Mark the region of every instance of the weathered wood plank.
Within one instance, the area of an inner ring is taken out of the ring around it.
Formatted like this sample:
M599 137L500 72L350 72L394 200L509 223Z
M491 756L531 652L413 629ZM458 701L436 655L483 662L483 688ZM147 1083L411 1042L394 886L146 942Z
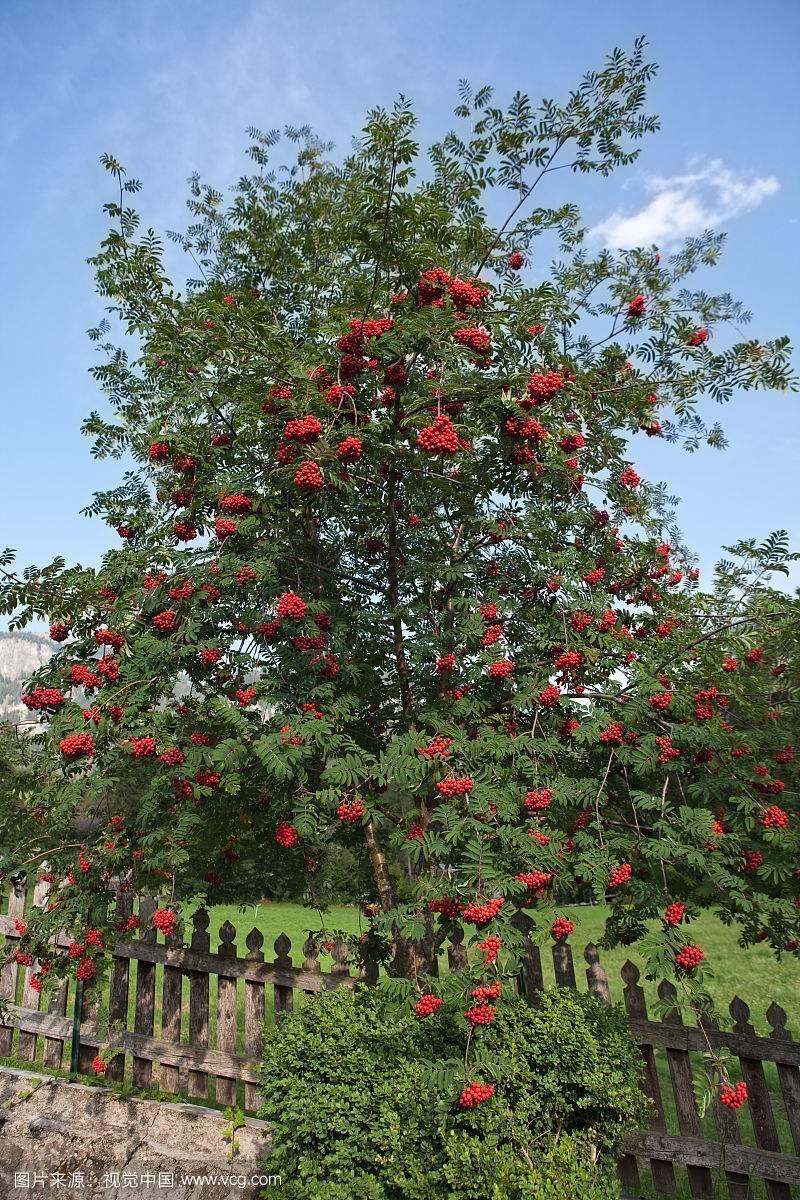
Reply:
M552 947L552 955L556 984L560 987L577 990L577 986L571 946L565 941L555 941Z
M608 976L600 961L598 948L592 943L588 943L584 951L584 958L587 963L586 976L588 989L590 994L601 1000L605 1005L610 1005L612 1001Z
M743 1079L747 1085L749 1110L758 1147L771 1152L780 1152L780 1144L772 1108L770 1092L767 1086L762 1062L758 1059L739 1055ZM729 1007L734 1023L734 1031L749 1037L754 1031L749 1019L750 1008L737 996ZM767 1180L767 1191L769 1200L792 1200L789 1186L781 1180Z
M110 974L109 993L109 1023L120 1023L123 1027L127 1026L130 978L130 957L113 954ZM123 1081L125 1074L125 1054L116 1054L108 1063L105 1077L113 1081ZM132 898L129 893L118 891L116 903L116 916L118 921L128 920L133 914Z
M40 963L35 959L31 966L24 968L21 998L21 1006L27 1009L39 1010L41 1006L41 993L32 984L33 975L39 971ZM20 1031L18 1042L17 1056L22 1059L31 1062L35 1061L37 1053L37 1036ZM32 905L38 909L44 906L49 888L49 884L38 878L33 890Z
M523 936L523 950L518 982L519 991L529 1004L534 1005L538 1002L538 997L545 987L539 947L532 942L529 935L535 924L528 914L518 909L511 918L511 925Z
M193 1048L201 1051L209 1046L209 975L207 971L196 969L189 974L189 1040ZM191 952L197 960L207 957L210 943L208 931L209 915L205 909L199 909L193 916L193 931L191 941ZM194 1069L189 1071L187 1084L189 1098L208 1100L208 1073Z
M790 1185L800 1185L800 1159L793 1155L771 1152L746 1146L730 1146L716 1142L655 1132L639 1132L625 1137L623 1147L626 1153L665 1162L714 1170L730 1169L741 1175L749 1175Z
M245 1020L244 1043L245 1055L254 1060L260 1060L262 1052L263 1032L263 1025L265 1014L265 984L245 979ZM259 930L254 929L246 936L247 960L258 963L263 961L263 936ZM245 1108L250 1111L255 1111L259 1106L259 1096L257 1087L251 1083L245 1082Z
M720 1142L730 1146L743 1144L735 1111L721 1104L719 1097L719 1092L715 1090L712 1103L712 1108ZM751 1189L748 1177L726 1168L726 1181L729 1200L751 1200ZM699 1027L707 1032L716 1028L716 1023L707 1016Z
M19 935L14 928L14 920L23 918L25 913L26 897L25 891L11 888L9 892L8 901L8 914L0 919L0 929L6 936L6 947L10 938L18 939ZM16 962L10 960L0 971L0 998L12 1001L16 1000L20 968ZM7 1057L12 1055L14 1028L7 1025L0 1028L0 1055Z
M654 1049L647 1040L639 1042L643 1063L642 1085L645 1094L652 1100L651 1129L665 1133L667 1129ZM622 967L621 974L625 985L623 993L624 1004L630 1022L637 1021L643 1026L648 1026L646 1001L643 990L639 984L640 972L634 964L628 961ZM662 1193L676 1194L676 1183L673 1164L655 1159L649 1164L656 1189Z
M681 1050L667 1049L668 1065L679 1126L682 1135L698 1139L703 1139L703 1129L693 1088L692 1070L688 1052ZM701 1166L689 1164L686 1168L691 1195L705 1200L714 1200L714 1185L710 1170ZM677 993L674 985L665 981L659 985L658 994L661 1000L674 1006L664 1014L663 1023L672 1026L683 1026L682 1016L677 1006Z
M156 964L150 960L142 958L137 961L134 1018L134 1032L143 1036L152 1038L154 1033L156 982ZM152 924L152 917L158 903L152 898L141 898L139 905L139 937L144 945L154 946L158 935ZM142 1056L135 1056L133 1062L133 1071L132 1078L134 1087L147 1088L153 1081L153 1060Z
M179 1044L181 1037L182 996L183 972L179 969L165 965L163 973L162 994L161 1040L171 1044ZM159 1067L159 1086L163 1091L175 1093L179 1091L181 1085L179 1068L162 1061ZM180 945L182 941L182 929L179 925L171 936L165 939L167 946Z
M197 1072L228 1075L255 1084L258 1080L259 1061L243 1055L231 1054L214 1049L182 1043L177 1045L127 1030L112 1031L105 1025L86 1024L81 1031L81 1039L94 1056L99 1046L107 1047L112 1051L121 1050L151 1062L163 1062L179 1068L189 1066L190 1070ZM32 1032L68 1038L71 1031L71 1019L43 1012L29 1012L14 1005L9 1007L15 1024Z
M216 1043L218 1049L230 1053L236 1051L237 1035L237 977L219 974L217 982L217 1010ZM226 960L235 959L237 955L235 940L236 930L232 923L225 921L220 929L220 944L218 952L220 957ZM236 1078L218 1074L216 1080L216 1100L218 1104L233 1105L236 1100Z
M284 970L291 965L291 942L286 934L280 934L275 940L274 945L275 957L273 965L279 970ZM282 984L274 984L274 1009L276 1014L293 1011L293 998L294 992L292 988Z
M780 1063L777 1068L786 1117L792 1136L795 1152L800 1156L800 1069ZM773 1002L767 1012L767 1018L772 1029L771 1039L784 1043L793 1041L786 1027L787 1016L782 1007Z

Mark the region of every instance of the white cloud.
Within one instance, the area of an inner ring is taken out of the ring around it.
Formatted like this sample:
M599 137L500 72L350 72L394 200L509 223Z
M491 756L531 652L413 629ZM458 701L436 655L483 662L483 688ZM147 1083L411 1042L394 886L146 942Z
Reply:
M643 207L630 214L618 209L591 230L592 236L601 237L608 248L628 248L652 244L666 246L720 225L744 212L754 209L781 188L776 176L758 176L751 172L733 170L717 158L702 163L682 174L667 177L653 176L646 179L643 185L652 196Z

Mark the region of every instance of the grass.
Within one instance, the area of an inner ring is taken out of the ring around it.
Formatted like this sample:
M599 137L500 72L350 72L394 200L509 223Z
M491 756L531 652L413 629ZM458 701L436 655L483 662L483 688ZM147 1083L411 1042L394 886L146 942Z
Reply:
M737 945L735 929L723 926L714 916L706 915L687 927L687 940L698 943L706 950L709 969L707 976L709 990L723 1013L736 994L749 1005L753 1024L758 1032L769 1033L766 1011L774 1001L785 1009L791 1020L797 1010L797 1000L800 993L800 960L788 955L779 963L765 945L757 945L744 950ZM209 931L213 950L219 943L219 928L227 920L238 930L236 942L240 955L244 952L246 934L255 927L263 934L265 959L271 957L274 941L280 933L286 933L292 944L290 953L295 965L302 965L302 947L308 928L320 928L319 914L300 905L288 903L266 903L242 910L232 906L217 906L210 911ZM598 906L568 906L562 911L577 925L571 940L579 983L584 946L601 938L608 907ZM642 967L634 946L601 952L601 961L608 975L613 998L621 1001L623 984L619 973L627 958ZM362 928L359 909L340 905L325 914L325 929L354 932ZM555 982L546 948L542 955L547 983ZM656 1000L655 985L641 979L649 1003ZM323 971L329 969L330 959L323 954L320 959ZM794 1031L800 1037L800 1027Z

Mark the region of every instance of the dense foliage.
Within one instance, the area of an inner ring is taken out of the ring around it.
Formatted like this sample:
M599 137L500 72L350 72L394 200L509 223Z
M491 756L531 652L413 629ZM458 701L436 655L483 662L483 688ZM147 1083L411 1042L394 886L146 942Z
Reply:
M283 1021L268 1035L261 1080L265 1104L261 1111L273 1130L269 1170L281 1173L288 1196L342 1200L358 1195L374 1200L423 1200L444 1194L457 1200L547 1200L558 1195L563 1200L610 1200L617 1193L614 1152L624 1134L644 1122L646 1105L638 1086L638 1054L626 1030L623 1012L571 992L548 992L538 1009L519 1001L507 1004L484 1036L481 1060L470 1067L495 1080L493 1094L476 1109L443 1097L442 1072L452 1075L456 1095L466 1096L471 1077L463 1067L467 1036L457 1005L444 1006L421 1026L411 1014L390 1004L381 988L323 994ZM439 1055L435 1067L428 1061L431 1053Z
M232 901L301 889L317 905L330 846L340 843L370 867L363 906L371 937L417 998L438 988L429 976L445 938L461 927L471 950L461 995L514 971L520 938L511 916L529 908L539 937L570 935L555 905L580 891L613 898L607 940L641 941L652 972L675 972L696 1002L702 989L703 952L685 925L699 906L740 924L743 938L795 951L800 933L794 703L798 604L768 582L791 559L785 534L735 546L706 591L673 523L667 489L641 477L633 462L639 437L723 444L721 429L704 425L702 400L791 383L786 340L742 339L747 314L733 298L690 289L689 277L718 258L721 234L694 239L676 253L590 251L574 204L535 207L535 188L629 164L657 122L643 110L651 68L640 43L587 76L563 104L515 95L507 107L465 85L456 114L462 126L421 155L408 103L372 113L351 154L339 165L308 130L253 135L254 172L239 180L231 201L193 179L188 230L172 239L197 265L182 291L168 278L164 245L128 204L140 185L106 158L120 195L105 207L113 224L93 264L123 345L114 343L108 321L91 332L103 356L94 373L111 406L85 422L97 456L120 457L129 467L119 487L97 495L88 511L115 528L119 542L97 570L54 565L15 576L6 557L2 601L18 626L46 613L60 650L31 682L25 703L41 716L35 783L5 806L3 872L40 871L54 884L51 906L31 920L18 953L91 980L114 923L105 910L112 885L166 896L156 927L169 933L181 900ZM73 937L72 954L54 955L46 940L60 928ZM387 867L387 847L405 870L402 901ZM505 195L511 208L499 227L491 222ZM476 1026L491 1020L495 1006L481 1004Z

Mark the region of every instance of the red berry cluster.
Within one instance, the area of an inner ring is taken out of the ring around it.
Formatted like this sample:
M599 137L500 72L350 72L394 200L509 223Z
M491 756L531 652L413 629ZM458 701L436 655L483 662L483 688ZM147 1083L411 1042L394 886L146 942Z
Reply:
M488 355L491 350L491 336L488 330L480 326L470 326L457 329L453 334L453 340L480 355Z
M504 897L497 897L483 903L472 901L464 908L463 918L466 923L478 926L486 924L497 916L505 903Z
M555 708L559 703L561 694L559 688L553 685L549 685L538 695L538 702L544 708Z
M788 828L790 821L789 815L777 805L773 804L766 808L761 817L760 824L766 829L774 828L777 829L783 829Z
M466 1010L463 1014L464 1018L474 1027L490 1024L496 1015L496 1007L485 1003L479 1003Z
M321 490L324 486L324 479L322 473L316 463L307 459L300 465L295 474L294 479L296 485L303 490L312 491Z
M316 442L323 432L323 427L320 421L313 414L300 418L295 418L287 422L284 428L283 435L286 439L296 441L302 444L310 444Z
M156 753L156 739L150 735L138 738L132 739L130 744L131 748L131 755L135 758L139 758L154 757Z
M56 710L64 704L66 698L58 689L36 686L32 692L22 696L22 703L30 710Z
M452 744L452 739L441 735L437 735L432 738L427 747L422 747L417 749L417 754L433 759L435 757L444 758L448 757L450 748Z
M224 517L218 517L215 521L215 533L220 541L224 541L238 532L238 526L235 521Z
M521 251L515 250L508 257L507 261L510 268L514 270L520 269L524 263L524 256Z
M652 708L661 711L666 710L672 702L674 694L670 691L665 691L649 697L648 702Z
M52 640L59 642L63 641L69 636L69 627L64 621L54 621L49 628L49 635Z
M540 404L550 399L565 387L565 377L558 372L549 371L545 373L534 373L528 382L527 387L528 396L533 403Z
M621 474L619 480L620 484L624 487L633 490L643 481L636 471L631 467L627 467Z
M677 926L682 922L687 910L687 906L681 902L673 902L665 908L664 917L665 923L670 926Z
M632 872L631 867L629 863L622 863L612 868L610 872L608 886L615 887L626 884L630 881Z
M95 1074L102 1074L106 1071L108 1063L98 1054L93 1057L92 1064L92 1068Z
M345 823L358 823L364 815L365 811L364 806L359 800L348 802L342 802L337 809L337 816L339 820Z
M170 937L174 934L177 922L177 915L173 910L166 908L157 908L153 914L152 921L153 927L157 930L163 933L165 937Z
M574 923L568 919L563 917L558 917L553 923L550 931L553 938L557 941L565 940L574 932L576 927Z
M362 456L363 450L362 440L354 436L349 436L341 441L336 450L336 454L339 460L344 463L354 463L359 461Z
M639 318L644 314L646 302L644 295L639 294L631 301L628 307L628 316L632 318Z
M65 758L72 760L82 757L92 757L96 752L96 747L93 737L87 733L76 733L61 739L59 743L59 750Z
M278 600L276 611L279 618L283 619L285 618L297 620L303 619L306 615L307 611L307 604L302 598L292 592L288 592L281 595Z
M728 1084L723 1085L720 1090L719 1099L721 1104L730 1109L737 1109L742 1107L748 1100L748 1092L746 1083L742 1082L738 1082L735 1086Z
M276 842L282 847L286 849L292 848L298 845L299 841L299 834L295 827L286 822L282 822L276 827L275 838Z
M500 681L507 678L513 673L514 665L512 661L508 660L501 660L503 661L494 662L490 664L488 672L490 678L495 681Z
M494 1085L473 1082L460 1094L458 1104L463 1109L471 1109L491 1098L495 1091Z
M245 515L251 512L253 507L252 500L247 496L243 494L232 494L221 498L219 506L222 512L236 514Z
M469 777L463 777L459 778L452 778L437 782L436 789L442 796L449 799L459 795L465 795L472 792L474 785L474 781Z
M484 955L484 959L487 965L492 965L496 963L498 954L502 943L502 938L496 935L491 935L478 944L478 950Z
M538 812L547 809L552 802L554 794L552 788L541 788L528 791L525 798L524 805L525 810L529 812Z
M417 438L418 445L428 453L447 454L456 454L460 448L460 444L457 432L449 416L441 414L435 418L433 424L418 431Z
M695 944L686 944L675 956L675 962L678 967L687 972L696 969L705 958L705 953L700 947Z
M161 632L168 633L173 632L178 628L179 622L178 616L176 610L168 609L153 616L152 621L153 626Z
M418 1019L423 1020L437 1012L443 1003L442 999L432 994L426 994L421 997L414 1007L414 1012Z
M437 913L447 920L454 920L459 916L462 910L462 906L460 902L453 898L445 896L440 898L429 901L427 907L429 912L433 913Z

